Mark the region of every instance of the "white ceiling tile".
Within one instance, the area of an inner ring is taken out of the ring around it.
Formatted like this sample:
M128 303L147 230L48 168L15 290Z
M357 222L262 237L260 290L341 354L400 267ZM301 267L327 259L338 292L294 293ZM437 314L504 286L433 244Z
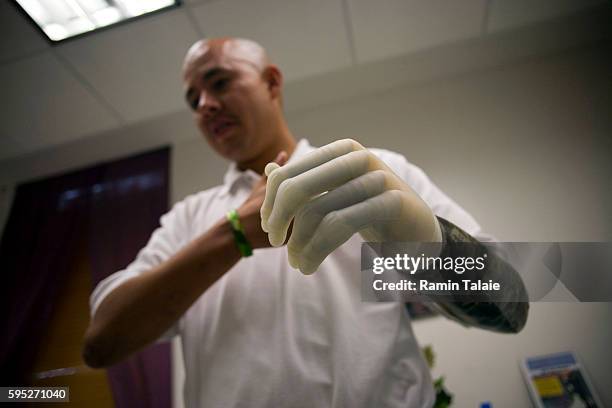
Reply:
M0 87L4 101L10 101L10 103L4 103L0 112L0 135L15 140L25 151L40 147L61 143L116 126L117 122L107 110L73 77L49 51L44 53L0 66Z
M185 108L180 72L183 58L188 47L199 38L183 9L179 8L150 16L60 45L58 51L96 90L128 122L135 122Z
M371 61L429 48L442 44L480 35L485 8L486 0L388 0L382 1L360 0L348 0L358 62Z
M0 63L31 54L51 47L43 36L33 25L26 16L19 12L16 5L9 1L5 0L0 1Z
M527 24L571 14L581 9L591 6L603 3L605 0L491 0L487 29L492 32L518 27Z
M191 8L206 37L230 36L250 38L262 44L268 51L273 61L278 64L288 80L300 78L349 66L351 62L349 43L342 8L342 0L321 0L301 1L267 0L256 1L248 0L225 0L216 2L207 3Z

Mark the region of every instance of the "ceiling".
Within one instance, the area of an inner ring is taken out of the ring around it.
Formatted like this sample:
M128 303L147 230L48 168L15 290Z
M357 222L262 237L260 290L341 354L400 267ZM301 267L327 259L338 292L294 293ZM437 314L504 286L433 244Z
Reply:
M573 16L593 15L605 0L430 0L313 0L305 1L269 0L185 0L180 7L99 32L51 46L10 1L0 1L0 87L3 99L0 115L0 161L12 160L53 147L161 120L168 115L186 111L179 72L183 56L190 45L199 38L227 35L248 37L262 42L286 76L289 110L301 109L336 98L353 96L410 81L421 80L500 62L504 59L571 46L582 37L592 39L593 33L585 33L590 20L568 20ZM508 34L525 32L539 33L537 38ZM569 21L578 21L575 32L567 29Z

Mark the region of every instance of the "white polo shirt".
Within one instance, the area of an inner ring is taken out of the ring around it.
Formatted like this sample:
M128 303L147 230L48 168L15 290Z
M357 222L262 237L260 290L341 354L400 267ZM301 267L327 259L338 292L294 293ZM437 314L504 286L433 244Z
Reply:
M164 337L181 336L185 367L184 403L189 407L425 407L432 406L435 398L428 369L412 331L410 321L403 303L378 303L361 301L360 272L360 255L361 237L357 234L331 254L313 275L305 276L288 265L286 248L257 249L252 256L241 260L212 286L208 288ZM124 281L147 271L170 257L185 245L205 232L231 209L239 207L249 195L252 185L261 177L252 171L241 172L232 164L225 176L223 185L186 197L161 218L161 225L131 264L100 282L91 296L92 315L106 295ZM489 240L472 217L438 189L421 170L396 153L378 149L370 149L419 194L436 214L452 222L478 239ZM300 140L290 161L314 149L306 140Z

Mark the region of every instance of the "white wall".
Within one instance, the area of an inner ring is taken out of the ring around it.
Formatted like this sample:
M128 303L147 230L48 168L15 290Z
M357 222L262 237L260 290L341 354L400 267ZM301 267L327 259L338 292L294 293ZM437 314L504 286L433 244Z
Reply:
M601 44L497 68L327 105L289 114L290 126L297 136L306 137L318 145L344 137L356 138L366 145L388 148L402 153L425 170L439 186L472 213L487 230L506 240L529 241L611 240L612 234L610 174L610 137L612 133L612 68L610 47ZM581 355L606 405L612 405L611 374L612 358L608 348L612 341L612 307L608 304L532 303L528 325L520 335L501 335L465 328L439 317L413 324L422 344L432 343L438 355L436 374L444 374L457 407L477 407L479 402L489 400L497 407L529 406L527 392L518 368L520 357L573 349ZM226 167L220 160L209 160L206 144L199 139L176 144L174 152L173 175L173 197L177 199L200 188L217 184Z
M444 375L446 388L455 396L455 407L478 407L482 401L491 401L494 407L529 407L529 397L519 369L519 362L522 357L541 355L559 351L575 350L581 358L605 406L611 406L612 394L610 390L612 359L609 349L612 342L612 330L609 325L612 320L612 303L532 303L527 325L519 335L502 335L472 328L468 329L440 317L413 323L417 337L422 345L432 344L438 360L432 374L436 377Z
M321 143L344 137L355 137L366 145L384 147L400 152L425 170L435 182L476 216L488 230L507 240L591 240L612 238L612 191L602 187L609 183L612 122L612 111L610 63L604 64L604 49L600 47L530 61L417 86L369 96L292 115L290 122L295 133Z

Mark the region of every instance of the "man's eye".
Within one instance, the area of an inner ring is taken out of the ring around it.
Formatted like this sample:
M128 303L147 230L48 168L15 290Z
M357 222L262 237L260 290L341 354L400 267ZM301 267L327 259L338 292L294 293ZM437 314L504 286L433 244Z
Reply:
M197 97L193 97L195 98L192 98L188 101L189 105L190 106L192 110L196 111L198 107L199 103L199 98Z
M226 89L228 84L229 84L229 80L226 78L220 78L222 79L215 80L212 85L213 90L217 92L218 92L222 91Z

